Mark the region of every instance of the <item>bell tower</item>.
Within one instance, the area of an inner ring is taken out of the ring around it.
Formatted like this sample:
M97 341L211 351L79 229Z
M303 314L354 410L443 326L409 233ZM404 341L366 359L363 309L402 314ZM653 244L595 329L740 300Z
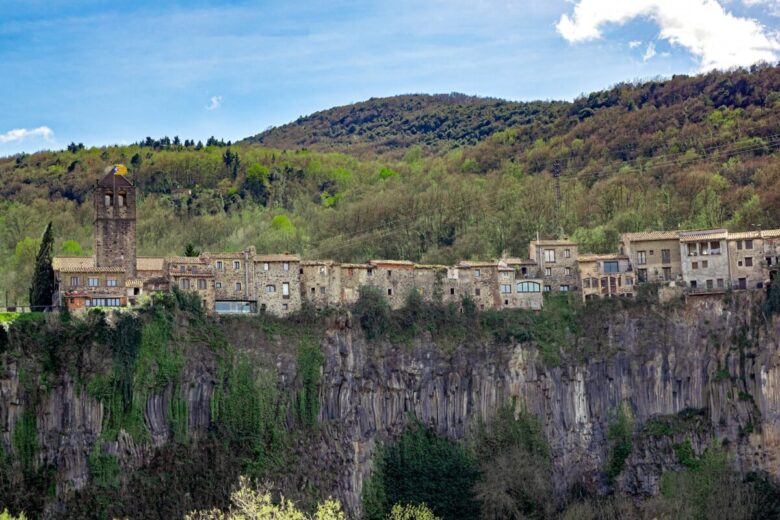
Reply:
M136 278L136 191L134 185L123 175L116 175L112 170L98 183L94 191L94 242L96 262L96 267L122 267L127 278Z

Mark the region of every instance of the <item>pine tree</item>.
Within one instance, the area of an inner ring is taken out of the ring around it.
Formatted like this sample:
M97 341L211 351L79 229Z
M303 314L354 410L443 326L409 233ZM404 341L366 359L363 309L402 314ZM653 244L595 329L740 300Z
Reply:
M36 259L35 268L29 293L29 297L30 305L33 309L51 306L54 289L54 274L52 265L53 249L54 242L52 230L52 224L50 221L46 228Z
M186 257L197 257L200 255L200 251L195 249L192 243L188 243L185 248L184 255Z

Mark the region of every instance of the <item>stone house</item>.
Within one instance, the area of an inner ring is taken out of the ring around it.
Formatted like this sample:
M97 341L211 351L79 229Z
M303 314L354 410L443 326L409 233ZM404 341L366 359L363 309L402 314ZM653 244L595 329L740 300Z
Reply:
M302 301L306 301L312 304L316 308L321 309L330 306L335 306L341 304L341 266L333 261L309 260L311 261L301 261L299 270Z
M447 269L446 266L436 265L424 265L416 264L414 267L414 287L419 293L423 300L427 302L438 303L442 303L444 294L444 281Z
M728 233L725 229L713 229L711 230L679 231L680 251L683 281L687 291L691 293L712 292L722 292L728 288L731 280L729 266L728 249L727 245Z
M604 255L582 255L578 256L580 279L583 301L596 298L613 297L633 297L635 293L635 275L631 267L629 257L621 254L606 254Z
M620 253L628 256L636 275L637 283L648 282L675 282L682 283L682 261L681 261L678 231L651 231L635 233L622 233L620 239Z
M55 300L60 305L72 310L94 307L121 307L128 304L127 292L125 285L125 273L122 266L106 267L98 267L94 265L95 261L93 257L54 257L53 262L53 267L55 274Z
M184 292L192 292L197 294L205 310L209 311L213 309L215 304L215 280L213 268L204 257L167 257L164 262L166 275L169 281L170 286L177 287Z
M768 279L768 267L764 252L764 239L760 230L751 232L729 233L727 238L729 270L732 289L742 290L749 289L763 289Z
M414 263L409 261L395 260L372 260L368 263L372 268L369 276L373 277L368 283L374 285L380 288L385 296L391 308L396 309L403 307L411 291L416 289L415 282L415 274Z
M284 316L295 312L301 309L301 273L300 258L294 255L284 254L271 254L253 256L254 278L253 276L256 299L257 312L266 312L279 316Z
M257 294L255 290L254 268L255 248L251 247L241 252L205 252L200 255L210 266L214 275L214 296L215 300L214 311L218 313L234 314L251 313L257 312Z
M778 270L780 270L780 229L762 231L763 247L763 255L770 279L771 281L775 277Z
M529 257L538 265L544 284L544 292L562 292L579 291L579 279L577 259L578 252L577 244L567 239L562 240L532 240L529 245Z
M464 287L471 292L469 295L478 309L502 308L499 290L499 266L497 262L471 261L463 261L458 264L458 268L460 280Z
M375 269L371 264L351 263L344 263L339 265L339 276L340 280L339 297L339 304L347 306L355 303L359 299L360 286L373 285Z

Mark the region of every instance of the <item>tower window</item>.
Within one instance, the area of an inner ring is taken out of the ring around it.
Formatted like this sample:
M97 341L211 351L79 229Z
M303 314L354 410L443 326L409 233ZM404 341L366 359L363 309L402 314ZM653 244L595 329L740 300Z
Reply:
M124 194L119 194L118 197L118 206L120 207L124 207L125 205L126 199L126 195Z
M106 207L110 207L112 204L112 194L109 193L104 196L104 202Z

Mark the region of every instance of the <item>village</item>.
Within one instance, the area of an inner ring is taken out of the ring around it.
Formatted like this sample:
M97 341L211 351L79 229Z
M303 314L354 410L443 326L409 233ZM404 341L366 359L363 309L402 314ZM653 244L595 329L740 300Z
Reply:
M197 293L206 311L221 314L269 313L280 317L299 311L306 302L317 308L351 305L357 301L361 287L371 285L380 289L393 309L403 307L411 291L417 291L423 300L459 304L468 296L479 309L518 308L540 310L544 304L544 293L571 292L584 301L596 298L635 298L638 284L653 283L659 287L659 294L696 296L717 295L730 290L762 290L771 282L780 261L780 229L732 233L725 229L657 231L621 234L619 250L612 254L580 254L576 243L565 238L531 240L528 259L514 258L505 253L500 259L485 261L464 260L455 265L422 265L402 260L373 260L363 263L340 263L328 260L302 260L298 255L258 253L252 245L239 252L203 252L194 257L145 257L136 255L136 187L124 176L110 172L94 187L94 257L56 256L53 261L56 285L53 307L74 310L101 307L124 307L138 305L150 294L176 288Z

